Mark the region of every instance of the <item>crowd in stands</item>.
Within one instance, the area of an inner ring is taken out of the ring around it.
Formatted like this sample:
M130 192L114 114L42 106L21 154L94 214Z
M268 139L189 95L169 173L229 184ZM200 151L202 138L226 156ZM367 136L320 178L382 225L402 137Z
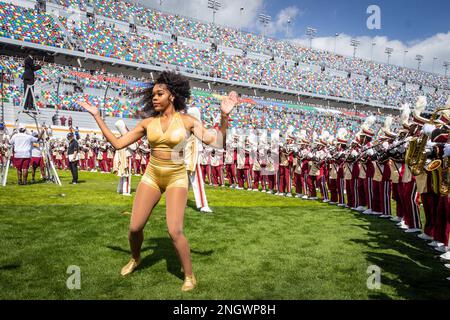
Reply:
M287 41L283 41L254 34L227 27L219 26L174 14L161 12L130 1L118 0L113 2L105 0L93 0L92 4L98 15L114 19L128 22L130 17L135 17L137 23L149 29L174 34L208 44L212 39L219 44L228 47L243 49L247 52L252 52L269 55L292 61L318 65L383 79L388 78L404 82L419 84L445 89L449 87L448 78L437 74L405 68L399 66L339 55L326 51L309 48ZM89 0L75 0L71 1L61 0L52 1L67 8L71 6L85 11Z
M105 110L105 116L125 118L138 118L139 105L138 100L129 98L126 93L139 91L146 83L146 79L107 73L103 71L90 72L81 68L58 65L48 63L37 74L38 83L50 83L54 86L41 85L43 89L38 94L38 107L43 108L47 107L73 111L83 111L76 101L87 101ZM237 128L261 128L285 131L288 127L292 126L298 130L305 128L310 135L315 131L324 128L333 133L344 126L351 131L356 132L362 121L372 113L361 110L356 114L351 110L328 108L284 101L267 99L262 97L242 96L239 105L236 109L231 120L231 126ZM213 115L219 114L220 101L224 92L214 92L206 90L192 89L192 105L200 108L202 113L202 119L211 126L219 121ZM7 70L11 81L22 73L22 61L18 58L2 56L0 60L0 66ZM20 105L22 88L13 81L6 84L6 101L14 102L15 105ZM99 88L105 90L106 85L116 89L119 95L113 96L108 95L105 104L103 95L92 95L83 92L90 88ZM55 84L59 81L68 88L74 84L81 87L81 92L75 92L71 90L60 90L58 95ZM379 123L384 120L380 116Z
M400 67L335 55L328 52L315 50L226 28L219 27L211 29L211 25L174 15L169 15L122 1L111 2L96 0L94 4L101 15L121 20L135 12L143 24L152 30L166 31L171 29L174 33L203 42L208 41L211 30L215 31L214 37L222 40L222 44L233 47L235 43L245 44L249 51L261 52L261 46L276 52L277 59L267 59L263 60L249 57L244 54L240 55L189 46L181 41L158 40L142 34L124 32L99 19L83 20L72 23L62 16L59 22L63 24L72 36L82 41L87 53L128 61L159 65L172 65L187 71L216 78L254 85L263 85L283 90L291 90L308 94L327 96L397 107L403 103L415 101L418 95L427 95L429 109L433 109L445 101L450 92L447 77ZM63 37L52 16L0 2L0 20L9 26L2 36L16 38L19 34L32 35L19 39L56 46ZM75 5L85 9L87 3L81 1L57 1L61 6ZM340 75L317 66L346 71ZM287 59L294 60L300 64L289 63ZM421 89L425 86L430 89L425 92ZM353 73L350 78L346 72Z

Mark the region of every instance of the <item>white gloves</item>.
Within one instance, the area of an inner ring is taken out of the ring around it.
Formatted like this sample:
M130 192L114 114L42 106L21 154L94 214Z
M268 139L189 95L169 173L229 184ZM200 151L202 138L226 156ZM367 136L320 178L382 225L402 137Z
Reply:
M373 156L375 153L376 152L372 149L369 149L367 152L367 153L369 156Z
M359 154L356 150L352 150L351 155L353 157L357 157Z
M427 141L426 146L427 149L432 149L435 145L436 147L436 143L435 143L431 141Z
M385 151L386 150L389 148L389 144L386 140L382 145L382 147Z
M450 144L446 144L444 148L444 155L445 157L449 157L450 155Z
M432 134L432 132L437 128L433 125L429 124L425 124L422 129L422 133L423 133L428 136L430 137Z

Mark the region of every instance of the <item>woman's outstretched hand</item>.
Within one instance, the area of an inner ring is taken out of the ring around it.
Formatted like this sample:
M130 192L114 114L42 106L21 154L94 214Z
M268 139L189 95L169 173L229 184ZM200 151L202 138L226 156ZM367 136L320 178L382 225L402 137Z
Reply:
M233 109L238 103L238 96L236 92L235 91L231 91L228 96L221 100L221 110L223 114L229 115Z
M92 115L95 117L95 116L99 114L99 112L98 108L91 104L87 102L79 101L77 101L77 104L84 108L87 111Z

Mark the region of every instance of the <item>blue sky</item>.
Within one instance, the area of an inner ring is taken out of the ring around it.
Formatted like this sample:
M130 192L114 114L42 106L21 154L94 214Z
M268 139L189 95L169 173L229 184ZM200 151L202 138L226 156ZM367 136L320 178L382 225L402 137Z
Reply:
M267 1L264 5L264 11L268 14L274 16L284 8L295 6L299 8L301 12L293 22L295 31L294 36L302 37L307 26L314 26L318 31L318 36L332 36L337 32L355 36L386 36L391 39L396 39L406 42L424 39L432 36L439 32L450 32L450 1L446 0L389 0L378 1L356 0L282 0L278 1ZM365 12L369 5L378 5L381 10L381 30L369 30L366 26L366 21L370 15ZM283 37L283 32L276 35Z
M353 56L353 49L349 42L354 38L361 41L356 53L357 57L387 63L386 47L393 48L394 52L389 59L390 63L411 68L419 68L415 58L418 54L425 56L420 66L422 70L444 73L443 63L450 60L450 0L293 0L219 0L222 6L215 16L216 24L257 33L266 32L266 35L280 39L286 39L309 47L309 43L304 32L309 25L319 31L312 43L312 47L333 52L335 46L337 54ZM212 23L212 11L206 7L209 0L164 0L161 6L159 0L134 0L163 11L175 13ZM366 22L370 15L365 12L370 5L378 5L381 11L381 30L368 30ZM272 16L270 27L263 29L257 18L262 13ZM286 28L289 17L293 18L287 34ZM333 36L340 32L339 39ZM244 12L239 10L244 6Z

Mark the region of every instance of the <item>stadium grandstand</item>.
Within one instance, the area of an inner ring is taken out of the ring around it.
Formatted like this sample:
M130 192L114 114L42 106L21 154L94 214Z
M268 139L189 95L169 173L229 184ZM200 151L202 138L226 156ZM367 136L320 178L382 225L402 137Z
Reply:
M348 120L356 125L367 115L380 113L398 115L399 106L405 102L414 103L419 95L427 96L429 111L444 103L450 94L449 79L442 75L339 55L249 33L151 9L125 1L47 1L44 10L37 10L35 1L0 1L0 40L2 48L1 65L7 81L5 115L5 122L11 122L9 106L19 106L21 101L21 88L19 78L22 66L19 53L34 52L50 63L38 74L38 105L50 116L50 109L62 112L81 111L73 102L80 97L101 107L106 117L121 117L133 122L140 106L129 95L142 87L162 70L176 70L190 77L194 88L194 102L202 101L212 108L219 105L214 97L233 85L248 100L241 112L239 119L233 122L233 126L246 126L251 113L259 117L254 126L258 127L266 122L274 124L271 117L280 113L307 115L308 123L297 117L276 124L281 130L288 126L314 128L326 122L333 132L337 126L334 114L355 117ZM74 117L82 122L83 115L75 113ZM208 108L203 108L203 114L208 117ZM130 29L131 20L136 27Z
M302 10L289 0L280 0L277 5L261 0L244 24L217 18L231 25L248 27L258 34L215 23L217 0L188 1L189 10L197 9L197 2L213 10L213 23L162 10L164 0L123 0L0 0L0 299L158 299L157 307L167 307L160 300L216 300L328 299L377 300L449 299L450 235L450 80L444 42L429 50L421 49L432 37L413 45L407 35L396 36L392 31L360 31L358 25L347 23L341 34L360 34L351 40L353 56L336 53L335 25L312 43L315 35L309 34L309 47L299 28L282 40L282 29L296 19L286 14ZM321 31L331 26L319 1L311 1L322 17L302 17L301 26L316 24ZM397 62L400 45L417 54L418 69L408 67L405 49L402 67ZM435 34L433 42L450 39L449 26L435 26L425 32L448 32ZM387 43L388 63L380 62L380 50L373 50ZM435 62L442 59L446 74L435 68ZM351 1L333 7L335 16ZM270 17L261 12L276 14L277 22L267 23ZM164 7L186 3L182 0L171 0ZM327 48L334 39L334 52L317 48ZM414 308L398 308L404 316L405 311L416 312ZM394 47L396 64L389 63ZM355 55L360 38L362 54ZM365 58L372 43L372 59ZM389 12L391 19L400 20L395 13ZM393 3L381 0L388 9Z

